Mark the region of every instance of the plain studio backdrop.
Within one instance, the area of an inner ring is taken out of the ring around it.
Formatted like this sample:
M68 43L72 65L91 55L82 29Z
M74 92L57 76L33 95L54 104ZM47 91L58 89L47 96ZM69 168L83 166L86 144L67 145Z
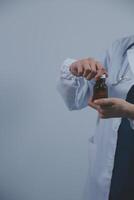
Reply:
M134 34L134 11L134 6L133 1L120 1L74 0L61 1L55 0L46 1L40 0L34 1L30 0L18 1L1 1L0 2L0 200L82 200L83 191L87 176L88 164L88 138L94 131L96 119L96 112L92 109L88 107L80 111L68 111L56 89L57 80L61 63L68 57L77 59L88 57L97 57L109 47L115 39L129 35Z

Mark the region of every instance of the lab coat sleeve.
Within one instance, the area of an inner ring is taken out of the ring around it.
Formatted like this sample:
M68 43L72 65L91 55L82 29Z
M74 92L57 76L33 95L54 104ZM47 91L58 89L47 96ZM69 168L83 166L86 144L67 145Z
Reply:
M69 110L78 110L86 107L88 104L89 97L92 96L93 92L93 86L95 83L95 79L89 80L89 81L87 80L83 77L77 77L75 76L71 73L69 68L72 63L76 61L75 59L68 58L62 63L60 71L60 77L58 81L57 88L63 99L65 103ZM99 57L97 60L101 62L102 64L106 69L108 72L109 55L107 50L103 55L99 56Z
M75 59L67 58L62 64L60 70L60 77L58 80L57 88L63 99L65 103L69 110L78 110L83 108L87 106L88 104L89 96L91 95L91 91L94 83L95 81L93 80L89 81L82 77L77 77L75 76L71 73L69 68L72 63L76 61Z

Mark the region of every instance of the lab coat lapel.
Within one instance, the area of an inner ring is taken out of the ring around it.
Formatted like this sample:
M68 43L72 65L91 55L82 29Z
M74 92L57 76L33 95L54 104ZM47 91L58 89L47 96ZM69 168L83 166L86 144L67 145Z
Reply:
M131 49L127 51L127 54L128 60L131 70L133 73L134 75L134 49Z
M133 73L134 71L134 58L132 58L133 56L132 51L134 51L133 49L131 49L127 50L132 43L134 43L134 36L133 36L131 37L130 37L126 39L120 41L120 43L118 43L115 47L112 52L111 63L111 67L110 65L111 71L111 83L114 85L118 84L122 78L124 74L125 73L128 66L129 63L130 65L130 62L133 69ZM132 64L133 62L133 66ZM128 52L130 53L127 53Z

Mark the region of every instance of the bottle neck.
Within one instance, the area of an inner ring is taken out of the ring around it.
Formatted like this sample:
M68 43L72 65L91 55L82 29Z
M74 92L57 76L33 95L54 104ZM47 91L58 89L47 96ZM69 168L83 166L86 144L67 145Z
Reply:
M98 80L97 81L96 83L98 84L103 83L105 83L105 78L101 78Z

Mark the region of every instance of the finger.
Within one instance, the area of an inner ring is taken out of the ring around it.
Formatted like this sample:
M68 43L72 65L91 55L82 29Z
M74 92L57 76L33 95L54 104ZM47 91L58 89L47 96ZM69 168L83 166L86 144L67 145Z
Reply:
M86 78L91 72L91 66L90 65L85 63L86 64L83 64L84 71L83 76Z
M89 75L87 77L88 80L90 80L96 76L97 72L96 64L97 63L93 62L91 64L91 71Z
M97 74L95 78L96 79L100 78L100 76L103 76L101 75L106 74L106 77L108 77L108 74L106 70L101 63L97 62L96 61Z
M112 114L112 110L110 109L103 109L101 106L98 110L98 113L100 117L101 118L105 119L110 118L112 117L111 112Z
M78 64L74 63L70 66L70 70L73 75L78 76L78 70L77 65Z
M109 112L107 112L104 110L100 108L98 111L99 115L99 117L105 119L110 117L108 113Z
M108 73L106 69L100 62L96 62L97 71L98 70L104 70L107 76L108 76Z
M99 117L103 119L105 119L110 118L106 116L100 113L99 112Z
M82 76L84 71L84 70L81 64L79 64L77 65L78 69L78 76Z
M113 106L114 105L101 105L100 107L105 111L110 111L110 110L113 111ZM112 109L112 110L111 110L111 109Z
M88 102L88 105L94 109L96 110L100 109L98 108L100 107L95 104L91 102Z
M95 100L94 103L101 106L110 106L114 105L114 101L112 99L108 98L103 98L101 99Z
M106 71L106 69L101 63L97 61L96 64L98 70L101 69L105 69Z
M89 100L88 105L93 108L97 110L99 110L99 106L94 103L92 99L92 96Z
M109 114L107 113L109 112L101 107L99 107L99 110L98 110L100 114L105 115Z

